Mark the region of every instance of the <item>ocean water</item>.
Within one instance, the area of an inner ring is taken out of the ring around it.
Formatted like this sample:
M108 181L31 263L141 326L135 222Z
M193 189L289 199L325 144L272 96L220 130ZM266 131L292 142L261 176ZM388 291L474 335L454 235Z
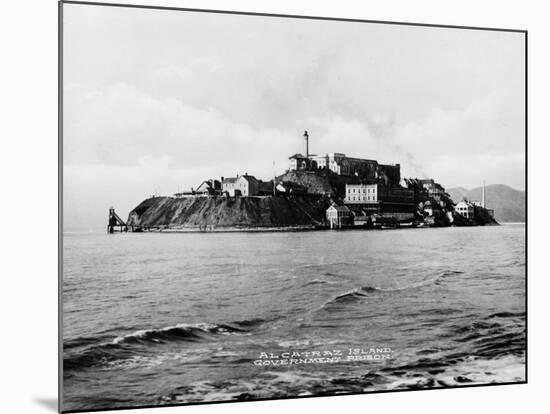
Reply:
M67 410L231 400L240 400L513 382L525 380L525 227L521 224L490 227L410 229L379 231L360 230L268 233L105 234L101 233L64 233L63 328L63 408Z

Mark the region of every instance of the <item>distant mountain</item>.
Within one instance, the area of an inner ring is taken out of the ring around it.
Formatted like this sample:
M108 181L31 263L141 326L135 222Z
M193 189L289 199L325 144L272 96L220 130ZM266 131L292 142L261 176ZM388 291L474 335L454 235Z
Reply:
M457 202L463 199L469 191L468 189L461 187L454 187L456 188L447 189L446 191L450 194L452 199L456 202Z
M502 184L486 185L486 207L494 210L496 220L501 223L508 222L525 222L525 191L517 190ZM481 201L482 197L482 187L478 187L470 190L460 187L445 189L456 204L464 198L473 201Z

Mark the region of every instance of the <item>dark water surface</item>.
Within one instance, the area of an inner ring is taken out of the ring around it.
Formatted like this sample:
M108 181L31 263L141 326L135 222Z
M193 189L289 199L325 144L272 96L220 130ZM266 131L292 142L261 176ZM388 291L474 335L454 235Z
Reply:
M520 224L493 227L276 233L142 234L65 233L64 238L64 410L223 400L232 400L433 387L479 383L522 381L525 377L525 226ZM278 355L285 352L349 353L350 348L369 354L373 348L391 348L391 359L316 363L298 363L291 365L255 365L263 352Z

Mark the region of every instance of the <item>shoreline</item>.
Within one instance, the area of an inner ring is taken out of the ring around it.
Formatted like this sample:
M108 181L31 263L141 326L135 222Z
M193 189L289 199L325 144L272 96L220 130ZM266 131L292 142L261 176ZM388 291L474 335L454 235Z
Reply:
M450 226L404 226L373 228L367 228L360 226L354 226L338 228L331 228L323 226L296 226L274 227L220 227L206 228L202 229L197 227L168 228L162 229L158 228L152 229L145 229L134 231L129 230L128 233L166 233L170 234L193 233L269 233L292 232L327 231L347 231L354 230L369 231L422 229L460 227L490 227L497 226L497 224L488 224L484 225ZM521 223L513 223L516 224L523 224Z
M155 229L150 229L138 231L128 231L134 233L189 233L235 233L248 232L252 233L269 232L289 232L314 231L327 230L324 228L320 228L313 226L289 226L285 227L214 227L210 228L190 227Z
M162 229L154 229L138 231L132 231L130 230L126 233L217 233L231 233L248 232L252 233L273 232L290 232L313 231L317 231L334 230L338 231L349 230L394 230L415 228L410 226L404 226L393 229L389 228L379 229L366 229L360 226L340 229L331 229L323 227L307 226L288 226L286 227L221 227L205 230L201 230L197 227ZM63 234L68 236L82 234L91 234L106 233L103 228L81 229L76 229L72 228L63 231ZM434 228L455 227L485 227L480 225L472 225L470 226L446 226L442 227L430 226L420 226L414 227L420 229ZM505 223L499 223L499 225L525 225L525 222L507 222ZM496 226L487 224L486 226ZM117 231L113 234L121 233Z

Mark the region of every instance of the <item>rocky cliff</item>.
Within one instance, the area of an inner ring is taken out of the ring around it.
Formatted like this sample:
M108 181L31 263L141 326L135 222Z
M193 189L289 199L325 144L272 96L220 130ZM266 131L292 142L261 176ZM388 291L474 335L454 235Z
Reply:
M453 214L453 225L458 226L476 226L495 225L499 224L497 220L490 215L486 209L476 206L474 208L474 218L470 219L466 219L455 211Z
M127 225L139 229L155 228L186 229L214 228L218 229L229 228L261 228L284 227L304 227L317 225L323 221L328 203L321 198L295 197L219 197L156 197L145 200L129 213Z
M321 173L316 171L287 171L286 173L278 177L277 178L277 182L288 181L307 188L308 193L322 195L332 195L336 193L335 189L332 185L329 174L326 172Z

